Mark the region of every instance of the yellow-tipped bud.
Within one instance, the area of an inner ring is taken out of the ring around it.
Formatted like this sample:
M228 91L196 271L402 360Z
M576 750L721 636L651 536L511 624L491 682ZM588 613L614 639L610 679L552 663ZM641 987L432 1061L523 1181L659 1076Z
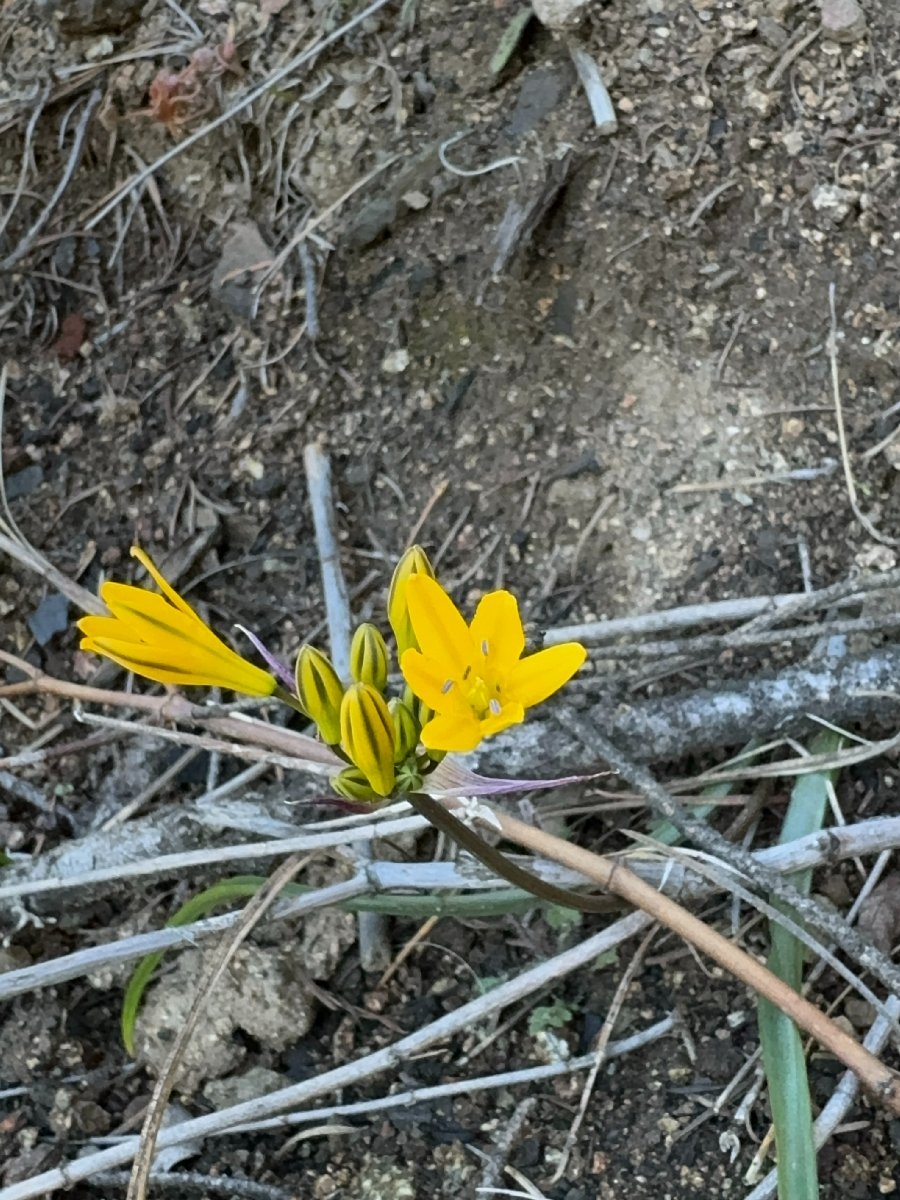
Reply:
M397 698L393 698L388 703L394 726L394 763L400 763L413 754L418 744L421 727L413 713L406 704Z
M422 548L414 544L400 559L395 570L389 590L387 611L389 621L397 642L398 660L408 648L419 648L411 623L406 598L406 587L410 578L417 574L425 574L431 578L435 577L430 561Z
M371 804L380 801L381 797L376 794L360 770L355 767L347 767L330 779L330 785L337 794L355 803Z
M303 645L299 651L296 664L296 685L298 698L304 710L315 723L324 741L330 745L337 745L341 740L340 714L344 688L331 662L322 652L309 645Z
M379 796L386 797L393 791L395 779L394 752L394 724L384 696L367 683L355 683L348 688L341 703L340 716L341 747L353 763L362 773Z
M357 682L366 683L383 693L388 682L389 654L384 638L378 629L372 623L363 623L355 630L350 647L350 669L352 676Z

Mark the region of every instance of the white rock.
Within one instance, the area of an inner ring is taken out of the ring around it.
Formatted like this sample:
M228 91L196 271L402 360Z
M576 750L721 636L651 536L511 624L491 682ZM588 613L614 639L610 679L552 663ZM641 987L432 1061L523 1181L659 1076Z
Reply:
M858 193L853 190L830 184L820 184L815 187L811 194L811 202L815 210L826 215L837 223L843 220L858 201L859 197Z
M579 23L589 5L590 0L533 0L533 8L536 16L546 27L558 30L571 27Z
M856 554L854 558L855 565L863 571L876 571L887 572L895 569L897 562L897 554L890 548L883 545L870 544Z
M830 40L841 43L854 43L866 34L866 20L865 15L857 0L821 0L821 18L823 35Z
M392 375L401 374L409 367L410 361L410 356L408 350L404 348L401 348L390 351L384 358L381 365L383 371L387 374Z

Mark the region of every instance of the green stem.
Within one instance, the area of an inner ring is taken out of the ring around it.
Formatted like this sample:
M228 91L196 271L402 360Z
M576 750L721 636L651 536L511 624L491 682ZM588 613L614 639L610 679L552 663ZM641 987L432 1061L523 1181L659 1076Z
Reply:
M609 896L589 897L545 882L532 873L511 862L504 854L492 846L450 812L438 801L423 793L409 793L404 797L416 811L499 876L522 890L550 903L590 913L607 913L621 904Z

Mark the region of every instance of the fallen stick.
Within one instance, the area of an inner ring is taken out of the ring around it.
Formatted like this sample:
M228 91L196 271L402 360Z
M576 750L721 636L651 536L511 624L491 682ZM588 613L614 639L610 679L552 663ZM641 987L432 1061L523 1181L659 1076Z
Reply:
M608 733L629 757L645 763L682 759L691 755L746 745L750 741L816 728L811 716L842 727L864 726L867 734L874 729L888 729L892 734L900 725L900 646L890 645L861 656L848 656L837 662L815 663L757 675L722 687L694 690L623 706L606 700L577 715L581 722ZM565 763L567 771L587 773L598 768L592 737L579 738L562 708L555 717L532 720L497 737L479 753L476 768L486 774L512 778L534 772L534 763Z

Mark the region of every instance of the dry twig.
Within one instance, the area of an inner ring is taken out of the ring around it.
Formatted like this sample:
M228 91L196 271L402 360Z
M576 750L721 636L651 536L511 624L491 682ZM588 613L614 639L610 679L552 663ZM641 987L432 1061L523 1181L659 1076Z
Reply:
M196 995L169 1053L153 1091L141 1132L139 1148L135 1158L126 1200L145 1200L159 1132L162 1126L167 1104L185 1050L214 992L217 983L243 943L278 897L286 884L291 881L308 860L295 855L285 861L247 905L221 952L198 982Z
M840 391L840 383L837 358L838 330L835 303L835 283L829 284L828 296L830 319L829 333L826 343L826 350L829 359L838 439L849 503L855 517L871 537L882 544L892 546L900 544L898 540L880 532L859 507L847 442Z

